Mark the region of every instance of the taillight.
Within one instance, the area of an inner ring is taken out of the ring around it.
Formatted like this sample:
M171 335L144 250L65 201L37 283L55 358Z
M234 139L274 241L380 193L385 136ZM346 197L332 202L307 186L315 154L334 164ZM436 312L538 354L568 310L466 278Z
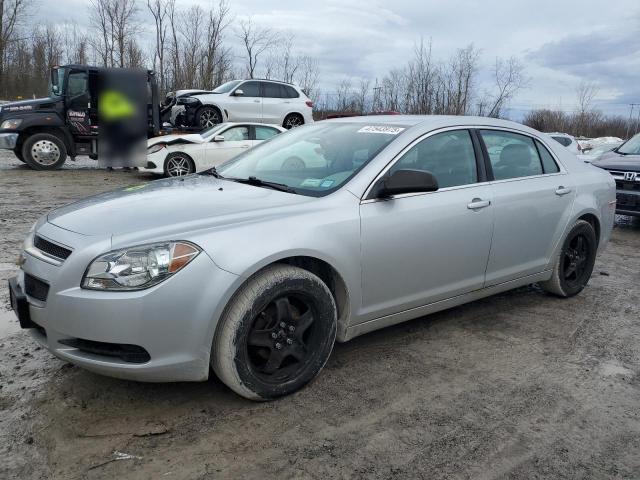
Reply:
M312 108L313 106L313 102L310 100L308 100L305 102L308 107Z

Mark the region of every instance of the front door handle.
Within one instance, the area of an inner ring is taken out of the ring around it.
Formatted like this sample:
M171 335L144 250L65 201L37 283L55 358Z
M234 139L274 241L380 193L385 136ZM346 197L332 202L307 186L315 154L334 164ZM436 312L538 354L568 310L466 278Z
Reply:
M254 103L260 103L260 100L258 99L254 99Z
M489 206L492 203L488 200L483 200L479 198L474 198L467 206L468 209L474 210L478 210Z
M556 195L561 196L565 195L571 192L571 189L563 186L559 186L555 191Z

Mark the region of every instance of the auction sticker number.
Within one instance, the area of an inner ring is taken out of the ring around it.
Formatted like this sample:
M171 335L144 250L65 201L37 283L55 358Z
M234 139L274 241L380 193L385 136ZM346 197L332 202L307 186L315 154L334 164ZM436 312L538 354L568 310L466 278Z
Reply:
M405 128L400 127L382 126L364 126L356 132L361 133L373 133L380 134L378 133L385 134L396 135L402 132Z

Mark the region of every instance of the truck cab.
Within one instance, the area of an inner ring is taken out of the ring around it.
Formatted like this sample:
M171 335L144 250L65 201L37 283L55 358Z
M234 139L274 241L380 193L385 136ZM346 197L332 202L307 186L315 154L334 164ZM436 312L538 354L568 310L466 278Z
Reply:
M78 155L87 155L95 160L98 155L99 132L98 99L105 78L117 71L127 74L125 70L117 69L108 69L84 65L66 65L52 68L50 72L48 96L44 98L8 103L0 106L0 148L14 150L15 156L32 168L40 170L50 170L60 168L68 156L73 159ZM147 109L147 133L150 137L158 133L160 126L160 117L157 87L153 71L137 72L135 78L146 79L146 90L148 94Z

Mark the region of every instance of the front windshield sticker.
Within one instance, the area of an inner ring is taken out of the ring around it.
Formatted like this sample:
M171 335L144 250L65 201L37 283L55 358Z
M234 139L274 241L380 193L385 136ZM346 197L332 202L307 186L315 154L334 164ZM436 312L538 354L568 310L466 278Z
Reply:
M406 129L401 127L379 126L364 126L356 132L361 133L380 133L385 134L396 135Z
M334 180L324 180L320 185L320 187L324 188L328 188L332 186L334 184Z
M322 181L321 179L308 178L303 181L300 185L302 187L319 187Z

